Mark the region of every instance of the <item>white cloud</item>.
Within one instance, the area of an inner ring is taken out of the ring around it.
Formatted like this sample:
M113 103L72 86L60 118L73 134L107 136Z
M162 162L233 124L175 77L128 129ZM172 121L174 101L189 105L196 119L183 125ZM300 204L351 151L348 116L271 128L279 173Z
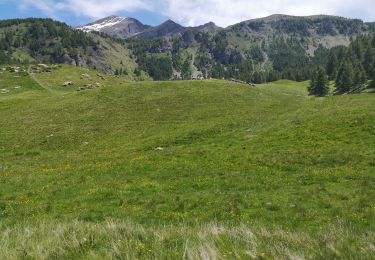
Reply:
M30 6L32 6L40 10L47 15L52 16L54 17L55 15L54 14L57 9L51 2L42 0L23 0L20 4L20 8L23 10L28 10L26 9Z
M120 11L128 11L130 12L140 10L146 10L150 9L150 6L142 0L81 0L65 0L64 5L65 9L69 9L78 15L82 15L91 17L96 18L102 18L109 15L115 14Z
M169 17L176 21L185 25L199 25L211 21L216 23L221 26L225 26L249 19L262 17L277 13L293 15L329 14L355 18L360 18L369 21L375 17L375 0L369 0L270 0L266 1L252 0L156 0L60 0L22 0L21 5L25 8L28 6L34 6L49 15L57 16L59 12L64 11L72 12L76 16L84 16L94 18L100 18L123 11L129 12L146 10L161 14Z
M203 1L197 0L184 1L178 0L164 0L166 9L165 14L182 23L188 25L196 25L212 21L222 26L226 26L238 22L249 19L262 17L274 14L285 14L302 16L303 15L326 14L339 15L347 17L352 17L361 18L365 20L371 20L375 15L375 0L311 0L307 1L297 0L270 0L266 1L252 0L207 0Z
M130 12L140 10L150 10L150 5L143 0L132 0L130 1L118 0L53 0L22 0L20 6L24 11L26 8L31 6L40 10L48 15L55 17L58 17L61 11L70 12L77 16L84 16L94 18L102 18L110 15L115 14L121 11L128 11Z

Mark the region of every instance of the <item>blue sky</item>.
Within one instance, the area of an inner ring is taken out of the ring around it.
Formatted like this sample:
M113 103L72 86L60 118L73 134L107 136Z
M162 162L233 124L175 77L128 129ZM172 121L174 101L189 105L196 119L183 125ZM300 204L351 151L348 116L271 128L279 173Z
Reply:
M113 14L128 17L136 18L144 23L152 25L157 25L169 18L186 26L190 26L203 24L212 21L221 26L227 26L245 20L262 17L277 13L293 15L305 15L324 14L337 15L352 18L358 18L367 21L375 21L375 0L270 0L264 1L252 0L139 0L0 0L0 19L35 17L48 17L65 22L73 26L82 25Z
M64 11L60 11L56 14L50 13L46 11L31 3L24 6L19 2L8 0L0 0L0 19L25 18L34 17L49 18L53 18L58 20L63 21L70 25L74 26L83 25L91 22L100 17L93 17L89 15L77 15L68 10ZM169 17L158 13L153 11L143 10L125 11L127 10L120 10L113 13L113 14L126 17L133 17L138 19L146 24L153 25L157 25L170 18ZM49 1L52 2L60 2L58 1Z

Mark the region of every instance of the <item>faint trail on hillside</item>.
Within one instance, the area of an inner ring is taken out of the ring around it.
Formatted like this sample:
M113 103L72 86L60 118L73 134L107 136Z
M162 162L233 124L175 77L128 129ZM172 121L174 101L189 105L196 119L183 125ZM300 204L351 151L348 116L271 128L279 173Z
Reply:
M40 87L46 90L51 93L53 93L53 90L49 87L40 81L36 78L34 73L31 73L31 66L29 66L27 72L31 79L35 81Z

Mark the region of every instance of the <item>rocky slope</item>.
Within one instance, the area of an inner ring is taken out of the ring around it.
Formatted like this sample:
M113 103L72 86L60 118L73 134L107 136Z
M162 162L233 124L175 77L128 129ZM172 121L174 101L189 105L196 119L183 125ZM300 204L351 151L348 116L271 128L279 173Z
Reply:
M169 20L157 26L151 26L145 25L136 19L132 18L127 18L116 16L110 16L77 28L78 29L87 32L94 32L92 31L103 33L116 38L125 39L130 39L128 38L151 40L149 39L167 38L171 38L181 36L183 32L192 30L208 32L213 33L220 29L215 24L211 22L197 27L185 27L171 20Z
M81 27L76 28L86 32L90 32L94 31L104 33L109 35L113 37L125 39L130 38L150 28L150 26L142 24L141 22L136 19L131 18L127 18L116 16L110 16L105 18L104 18L97 21Z
M247 42L254 40L258 42L263 42L268 43L272 41L272 38L281 37L285 39L292 38L300 41L302 46L308 54L313 55L315 51L320 45L327 48L343 45L347 46L351 43L351 38L357 36L375 31L373 24L365 23L361 20L357 19L348 19L341 17L322 15L302 17L282 15L273 15L268 17L246 21L236 24L225 29L226 34L231 38L230 42L242 46L248 46Z

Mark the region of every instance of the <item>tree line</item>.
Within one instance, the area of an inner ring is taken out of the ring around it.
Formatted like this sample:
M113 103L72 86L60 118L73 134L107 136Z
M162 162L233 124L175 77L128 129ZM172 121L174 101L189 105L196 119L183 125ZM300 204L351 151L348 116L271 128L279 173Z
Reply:
M52 63L60 63L62 56L66 54L74 59L77 59L80 52L84 52L89 47L95 47L96 45L92 38L82 31L72 29L64 23L58 22L51 19L44 19L31 18L27 19L17 19L0 21L0 64L19 63L26 63L31 61L25 60L13 59L13 53L19 49L29 54L34 59L41 62Z
M328 95L328 87L329 81L334 81L335 94L352 93L360 92L367 87L375 87L375 35L365 35L354 39L348 47L337 47L330 50L327 63L317 68L312 75L309 91L310 95L323 96Z
M335 82L336 93L342 93L359 91L370 83L374 85L375 55L375 37L371 35L362 36L353 40L349 47L337 47L330 50L321 46L316 49L314 55L310 57L306 53L305 47L306 43L303 37L286 37L275 35L257 42L250 39L251 43L247 49L242 49L230 43L229 37L246 26L253 30L257 30L263 27L262 23L237 25L230 31L221 31L214 33L196 30L185 32L181 35L172 39L140 40L128 40L112 39L132 50L132 54L139 66L134 72L137 76L146 73L156 80L171 80L176 71L180 79L191 79L193 72L193 65L201 72L205 78L222 78L226 79L235 78L246 82L259 83L275 81L281 79L288 79L298 81L311 80L310 94L324 95L329 92L317 90L322 83ZM64 56L68 56L76 60L88 50L98 48L99 43L94 41L92 35L71 28L67 25L50 19L13 19L0 22L0 63L4 64L28 62L27 58L22 60L14 58L13 53L19 50L26 51L32 59L38 62L55 63L61 63ZM277 25L283 30L294 32L304 24L295 22L289 23L285 22ZM350 32L359 26L350 27L343 22L338 28L343 28L344 32ZM115 75L126 75L129 71L122 69L117 69ZM327 81L323 80L323 70L326 74ZM196 49L192 55L192 41Z

